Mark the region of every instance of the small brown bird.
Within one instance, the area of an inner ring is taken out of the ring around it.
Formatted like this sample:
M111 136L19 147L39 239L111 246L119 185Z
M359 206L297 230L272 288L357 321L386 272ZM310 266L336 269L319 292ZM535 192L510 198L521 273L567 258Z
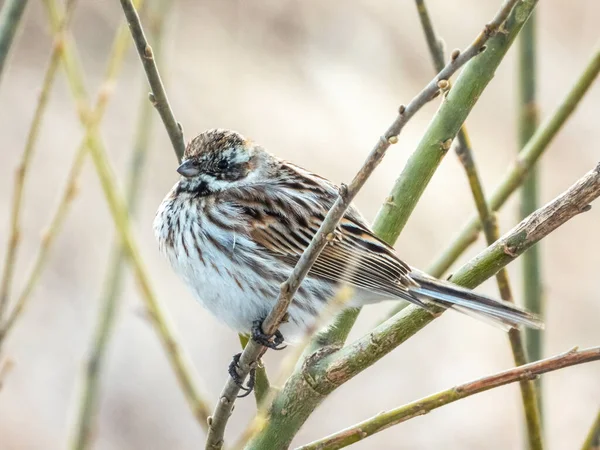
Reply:
M260 325L273 306L281 283L286 280L338 196L338 187L324 178L278 158L234 131L215 129L198 134L187 146L183 162L177 170L181 177L160 205L153 225L160 249L203 306L237 332L252 333L259 342L272 347L283 341L299 335L316 320L341 285L349 285L355 290L346 307L357 307L387 299L400 298L427 309L432 305L449 308L492 321L506 328L519 326L542 327L536 317L510 303L499 301L429 276L403 262L391 247L377 237L355 207L351 204L335 232L335 239L326 246L300 287L288 310L289 318L273 341L261 335Z

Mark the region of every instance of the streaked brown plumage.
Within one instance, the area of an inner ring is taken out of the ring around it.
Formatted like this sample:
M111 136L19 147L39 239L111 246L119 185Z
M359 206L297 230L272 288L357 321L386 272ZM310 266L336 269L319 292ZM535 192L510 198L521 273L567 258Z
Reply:
M280 284L285 280L314 235L337 196L337 187L328 180L272 155L236 132L225 130L209 130L194 138L186 148L183 163L178 170L182 176L164 200L157 213L154 226L160 248L176 271L191 288L201 303L220 319L239 332L249 332L254 322L265 318L274 304ZM356 208L351 206L337 227L334 240L326 246L299 289L289 310L290 321L281 327L286 338L296 335L313 323L340 285L347 284L355 289L347 307L355 307L390 298L400 298L425 308L436 305L489 319L505 327L524 325L537 327L541 325L535 317L509 303L498 301L432 278L402 262L391 247L376 237Z

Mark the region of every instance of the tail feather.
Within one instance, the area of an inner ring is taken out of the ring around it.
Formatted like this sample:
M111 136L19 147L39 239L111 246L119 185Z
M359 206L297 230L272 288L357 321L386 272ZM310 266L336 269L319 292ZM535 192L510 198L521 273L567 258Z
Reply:
M451 283L435 279L423 273L412 271L411 276L419 285L410 288L410 293L422 302L432 304L446 308L450 308L471 316L488 321L505 329L516 328L523 325L528 327L542 329L544 324L533 314L524 310L509 302L494 299L474 292Z

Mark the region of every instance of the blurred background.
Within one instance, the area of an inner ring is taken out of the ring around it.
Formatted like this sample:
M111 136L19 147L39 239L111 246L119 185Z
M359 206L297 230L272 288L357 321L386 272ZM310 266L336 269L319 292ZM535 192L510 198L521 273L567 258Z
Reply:
M188 139L208 127L235 128L277 154L340 183L351 179L376 141L394 118L399 104L408 102L434 74L414 3L396 0L339 2L254 0L248 1L188 0L175 2L167 24L163 70L171 103ZM3 348L14 364L0 391L0 449L63 449L76 412L83 362L89 349L100 305L100 294L115 231L94 169L88 160L73 206L27 309ZM513 358L504 332L459 314L448 313L329 397L304 426L293 443L305 443L389 409L453 385L511 367ZM188 408L155 333L145 317L135 283L128 277L103 379L95 442L96 449L191 449L203 446L204 436ZM151 226L157 206L177 178L177 163L164 129L155 114L153 140L134 231L155 288L195 364L202 389L212 408L226 379L226 367L239 348L238 337L201 308L158 253ZM600 205L572 220L541 243L547 309L546 356L570 349L600 344L600 289ZM486 448L519 448L522 440L522 410L518 385L514 384L460 401L390 429L352 447L357 449ZM6 248L14 177L53 42L41 2L31 2L0 88L0 255ZM62 192L71 161L83 135L62 69L54 88L26 188L21 246L13 292L18 294L38 250L41 235ZM598 40L600 5L596 0L569 2L546 0L538 6L539 104L542 119L551 113L583 69ZM448 153L395 247L403 259L422 269L449 244L474 207L463 170L453 153ZM488 193L497 185L517 151L516 49L512 49L467 121L480 169ZM549 449L578 448L600 406L600 365L590 363L543 376L546 430ZM598 163L600 83L595 84L541 161L541 201L548 202ZM132 148L134 128L146 81L137 55L131 48L101 127L114 169L122 180ZM83 61L90 93L99 89L114 33L124 17L119 2L80 0L71 26ZM372 220L439 104L432 101L409 124L355 202L367 218ZM448 50L465 47L495 13L500 2L429 0L430 11ZM253 399L239 401L226 433L232 441L255 412ZM391 308L390 303L365 308L352 336L360 336ZM500 213L501 231L506 231L517 222L516 197ZM521 300L519 263L509 266L516 298ZM272 372L281 356L269 352L266 361ZM464 261L484 247L481 239L460 261ZM494 281L478 289L497 296Z

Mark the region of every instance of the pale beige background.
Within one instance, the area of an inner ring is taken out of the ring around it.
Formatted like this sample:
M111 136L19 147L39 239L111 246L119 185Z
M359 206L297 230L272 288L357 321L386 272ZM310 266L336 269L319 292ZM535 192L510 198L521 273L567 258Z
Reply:
M433 75L413 1L188 1L177 2L169 24L166 78L174 109L189 138L207 127L235 128L279 154L339 182L349 180L381 133L393 119L398 105L409 100ZM4 350L16 364L0 393L0 449L64 449L77 397L81 365L91 340L113 228L96 176L89 163L81 182L81 190L30 305ZM510 367L511 357L506 336L498 330L457 314L448 314L332 395L305 425L294 443L304 443L383 411L449 386ZM142 309L134 283L128 283L104 378L95 449L189 449L202 447L203 435L190 413L152 328L139 314ZM204 391L213 405L224 382L231 355L238 351L237 337L200 308L158 254L150 226L155 209L176 178L176 163L166 135L157 124L135 232L161 302L168 310L197 367ZM548 303L547 354L599 344L600 204L544 240L542 251ZM355 446L359 449L486 448L519 448L521 415L518 388L513 385L462 401L393 428ZM24 143L51 44L41 2L31 2L26 23L0 88L0 253L4 253L14 170ZM53 93L26 193L23 236L16 287L20 287L61 190L72 158L82 133L62 74ZM598 39L599 3L595 0L570 1L546 0L539 5L540 105L542 118L551 112L585 64ZM448 244L473 207L465 177L453 154L447 155L396 247L410 263L423 267ZM468 121L478 161L488 191L494 187L515 155L515 51L511 51ZM600 365L589 364L544 376L547 429L550 450L578 448L600 404ZM542 160L542 200L551 199L598 163L600 84L596 84ZM128 159L143 80L138 57L131 51L101 129L116 171L122 176ZM99 86L112 37L122 15L118 1L82 0L72 24L93 93ZM373 217L437 107L432 103L411 122L356 202L368 218ZM464 48L494 13L500 1L431 1L430 8L449 49ZM253 400L239 401L227 434L235 437L254 412ZM355 337L385 314L390 304L364 309ZM514 200L500 216L503 231L516 222ZM516 263L509 268L519 294L519 271ZM491 281L481 289L496 294ZM274 367L276 355L266 359Z

